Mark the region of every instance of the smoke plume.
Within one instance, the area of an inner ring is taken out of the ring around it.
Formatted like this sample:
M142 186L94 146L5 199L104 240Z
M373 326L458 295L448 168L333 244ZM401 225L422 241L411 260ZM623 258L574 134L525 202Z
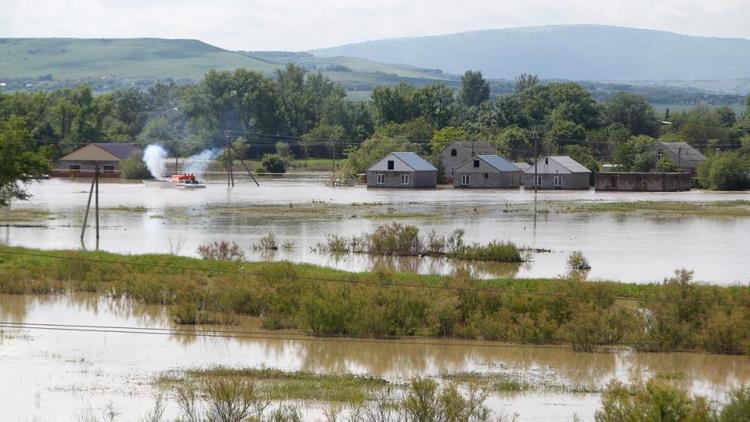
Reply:
M158 145L148 145L145 149L143 155L143 160L152 176L156 179L160 179L164 177L166 173L166 163L167 151L162 147Z
M194 174L196 177L200 177L205 171L210 161L216 158L220 151L219 149L215 148L211 149L206 149L197 154L191 156L185 160L185 172Z

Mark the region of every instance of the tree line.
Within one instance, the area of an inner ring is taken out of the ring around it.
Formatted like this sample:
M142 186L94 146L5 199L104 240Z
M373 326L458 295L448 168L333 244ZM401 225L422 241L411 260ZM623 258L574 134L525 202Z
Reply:
M541 83L533 74L517 77L511 93L491 98L490 84L479 71L466 71L457 90L439 82L418 86L404 84L375 87L369 101L351 101L343 88L320 73L307 73L302 67L291 64L269 76L248 70L210 71L196 84L158 83L146 89L129 88L95 96L87 85L47 92L20 92L0 95L0 121L21 139L22 151L37 152L51 161L90 142L134 142L142 145L159 142L173 154L188 155L208 147L222 147L238 140L248 146L242 154L258 158L275 151L276 142L286 143L294 156L330 157L334 151L346 151L348 157L341 170L350 174L360 172L390 149L412 150L433 158L451 140L487 140L511 160L528 160L538 154L568 154L595 171L604 162L619 164L628 170L648 167L643 152L658 139L685 141L708 153L740 151L745 162L750 154L750 113L737 114L731 107L699 105L691 110L658 115L643 96L620 91L598 102L581 84L566 82Z

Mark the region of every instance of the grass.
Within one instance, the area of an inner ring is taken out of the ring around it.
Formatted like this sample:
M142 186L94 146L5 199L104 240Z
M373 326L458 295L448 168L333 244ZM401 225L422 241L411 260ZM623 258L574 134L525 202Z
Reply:
M47 210L23 208L0 208L0 223L38 222L40 221L53 220L60 217L56 214Z
M750 353L750 289L744 286L719 286L696 284L689 272L681 271L664 283L642 285L601 281L589 283L578 278L474 280L462 273L453 276L419 275L384 271L353 273L305 264L207 260L167 255L125 255L88 251L42 251L22 248L0 247L0 293L19 294L50 294L81 291L126 298L143 303L168 305L184 322L231 323L239 316L257 317L265 329L289 329L315 336L383 338L455 338L530 344L570 344L575 350L592 351L603 345L629 345L638 349L658 352L688 350L730 354Z
M383 388L390 384L383 379L369 376L362 376L350 374L317 374L303 371L287 372L278 369L258 368L240 368L214 367L213 368L188 370L181 374L188 379L201 380L205 379L232 378L253 382L261 386L270 400L296 400L353 403L363 403L375 390ZM168 386L185 381L182 376L169 373L157 379L157 385Z
M559 212L585 213L602 212L612 212L623 213L636 212L653 213L661 215L685 215L731 217L750 217L750 201L742 200L734 201L694 202L660 201L605 202L556 205L555 210Z

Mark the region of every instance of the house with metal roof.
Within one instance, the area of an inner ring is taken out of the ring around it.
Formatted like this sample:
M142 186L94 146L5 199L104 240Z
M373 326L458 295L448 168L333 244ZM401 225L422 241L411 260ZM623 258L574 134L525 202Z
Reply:
M440 165L442 166L446 176L450 180L453 176L453 171L460 165L471 158L478 155L490 155L497 154L497 149L485 141L454 141L443 149L440 154Z
M705 155L692 146L685 142L659 142L650 149L650 153L655 155L657 162L666 159L668 159L675 163L680 170L691 173L694 173L699 163L706 159Z
M454 187L461 188L519 188L523 172L513 163L498 155L477 155L456 167L453 174L453 181Z
M142 154L142 150L132 144L126 143L91 143L64 156L58 160L54 174L60 176L83 174L93 174L94 170L98 167L101 171L103 175L118 176L120 169L120 162L126 159L132 154Z
M524 171L523 182L526 189L532 189L536 187L539 189L589 189L590 183L591 171L576 161L567 156L546 156L539 159Z
M368 169L366 173L367 186L374 188L435 188L437 183L437 168L414 152L391 152Z

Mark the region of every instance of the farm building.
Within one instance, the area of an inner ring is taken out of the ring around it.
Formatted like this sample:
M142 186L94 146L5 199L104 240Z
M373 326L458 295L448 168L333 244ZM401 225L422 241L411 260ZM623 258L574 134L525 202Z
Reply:
M680 170L691 173L694 173L699 163L707 158L702 153L692 146L685 142L659 142L651 148L650 153L655 154L657 162L668 158L670 160L675 163Z
M568 156L545 156L536 161L536 165L532 164L524 172L523 182L526 189L536 188L541 189L588 189L590 185L590 180L591 172L585 167Z
M688 191L692 186L692 179L690 173L662 172L607 172L595 174L595 190L606 191L636 191L659 192Z
M54 174L58 176L76 175L80 174L85 175L92 175L98 164L103 176L119 176L120 168L120 162L134 153L141 154L142 152L139 148L132 144L126 143L92 143L81 148L59 159Z
M485 141L456 141L448 145L440 154L440 162L445 172L446 177L452 178L454 169L471 158L478 155L490 155L497 154L497 149Z
M519 188L523 172L518 167L501 156L495 155L477 155L455 168L453 175L453 183L455 187L464 188Z
M392 152L376 163L367 170L366 178L368 187L379 188L435 188L437 183L437 169L431 164L415 153L411 152Z

